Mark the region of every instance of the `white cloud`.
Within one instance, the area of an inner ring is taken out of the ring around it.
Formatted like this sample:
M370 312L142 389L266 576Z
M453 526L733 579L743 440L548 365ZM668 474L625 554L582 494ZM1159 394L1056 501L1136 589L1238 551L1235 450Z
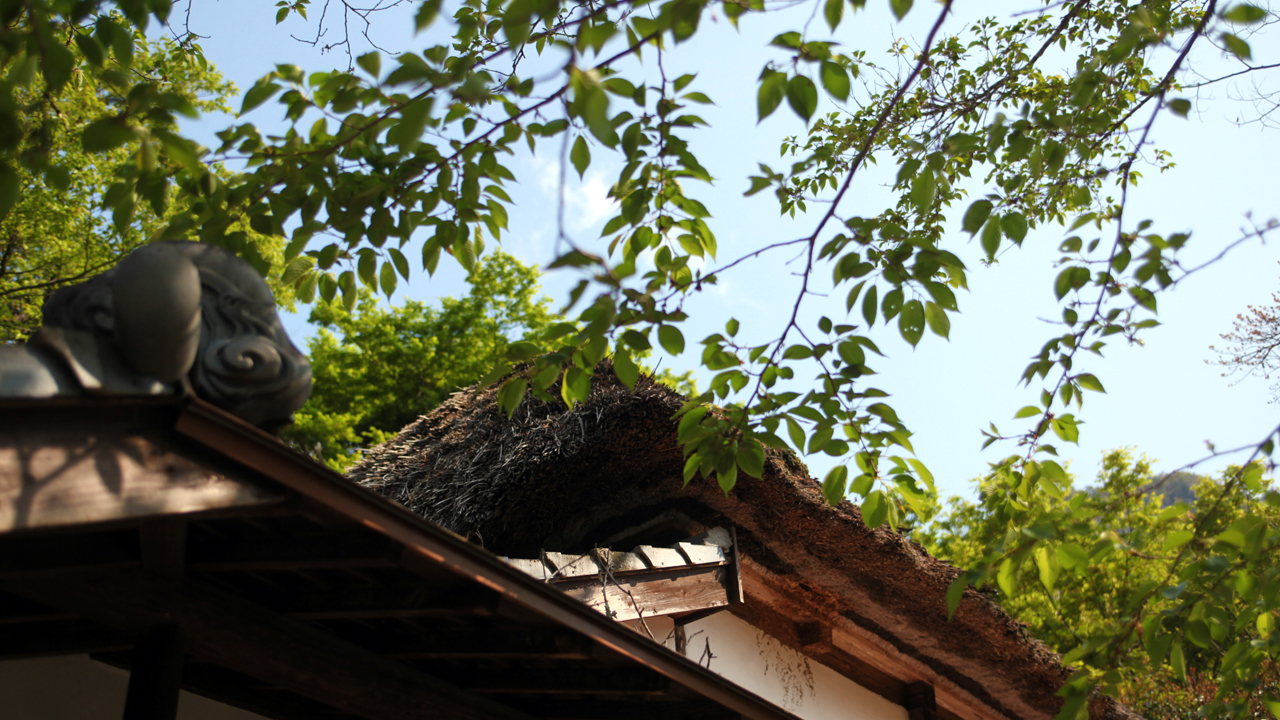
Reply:
M534 157L533 162L538 170L539 187L546 197L554 201L560 199L564 202L565 230L576 233L595 227L616 213L617 203L607 195L611 185L604 171L589 169L580 181L575 170L570 170L564 174L563 195L561 199L561 176L560 163L556 160Z

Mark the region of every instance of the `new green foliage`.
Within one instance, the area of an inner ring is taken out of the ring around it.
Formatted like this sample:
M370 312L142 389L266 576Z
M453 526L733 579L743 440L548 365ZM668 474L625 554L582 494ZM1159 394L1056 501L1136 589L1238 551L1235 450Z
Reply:
M498 251L478 263L467 296L442 298L438 307L408 299L389 308L381 306L367 293L350 312L338 303L314 305L310 321L320 329L307 343L314 376L312 395L283 437L304 450L315 453L338 470L360 458L360 450L383 441L460 390L477 382L516 344L539 339L555 320L546 297L539 294L539 272Z
M112 175L95 218L122 233L151 209L166 237L199 239L229 247L270 270L341 335L318 336L318 397L296 430L338 459L435 401L425 389L412 409L392 401L423 386L422 359L446 353L444 310L377 311L360 293L391 294L419 263L429 274L454 261L478 284L493 248L510 231L516 148L548 149L582 176L591 168L615 168L609 196L618 204L599 241L562 237L549 269L576 277L565 318L525 346L493 335L448 363L468 368L465 381L441 372L437 388L505 377L499 404L514 413L527 393L574 404L586 397L600 360L612 354L624 384L637 381L635 360L651 347L699 362L707 389L683 407L679 427L687 482L713 479L730 492L740 473L756 473L764 446L786 446L843 459L824 487L831 503L851 492L872 524L927 516L933 499L926 469L914 462L910 426L872 379L883 352L928 352L950 334L972 269L955 252L969 238L990 264L1030 243L1052 242L1059 252L1043 296L1057 298L1061 313L1019 377L1030 393L1009 434L990 426L983 442L1017 449L984 482L1009 513L961 581L991 582L1013 595L1072 588L1103 546L1130 543L1124 536L1055 542L1091 496L1071 492L1053 443L1075 443L1086 428L1085 398L1114 387L1099 359L1111 342L1136 340L1156 326L1160 297L1193 271L1179 259L1192 233L1132 215L1144 172L1175 170L1159 134L1165 123L1186 123L1191 107L1179 86L1202 58L1234 64L1225 78L1268 72L1274 64L1245 64L1274 15L1265 4L1167 1L1079 0L986 18L961 28L951 17L953 2L887 1L896 19L924 19L916 36L892 28L887 51L845 34L865 0L812 0L812 22L777 28L764 59L741 70L758 84L754 122L769 119L784 103L805 122L803 134L783 140L781 170L762 157L757 175L726 180L796 221L796 232L720 248L717 220L698 196L717 176L698 159L699 109L718 98L695 74L676 75L654 60L696 36L712 13L734 23L775 11L764 2L516 0L420 0L412 14L423 41L395 55L364 54L347 69L311 73L264 58L263 76L246 94L239 123L219 133L220 147L208 154L172 129L193 104L148 76L135 73L134 33L168 17L169 0L0 1L0 214L11 213L27 177L54 188L70 181L44 120L28 122L40 82L56 94L92 82L112 101L69 124L66 135ZM1189 520L1163 519L1157 548L1176 574L1129 596L1122 608L1066 657L1089 667L1064 688L1064 720L1082 712L1091 688L1114 691L1151 650L1133 639L1145 617L1162 618L1151 642L1179 678L1212 666L1223 695L1207 712L1247 715L1231 693L1256 685L1277 644L1269 559L1271 505L1258 497L1260 477L1242 471L1221 479L1218 505L1244 513L1225 528L1211 507ZM690 298L750 262L779 268L776 296L788 320L773 328L750 320L700 338L689 328ZM877 207L863 191L871 165L897 170L889 202ZM1228 613L1256 613L1257 635L1245 643ZM263 258L249 232L286 243L282 257ZM1251 460L1271 455L1275 429L1259 427ZM277 4L277 21L307 13L308 0ZM265 131L254 123L270 110L290 127ZM1131 495L1113 500L1138 515L1148 510ZM218 161L247 158L243 173L226 173ZM374 351L402 353L380 368ZM1275 227L1262 225L1241 239L1266 237ZM822 304L829 276L839 299ZM1197 653L1217 653L1218 665L1203 665Z

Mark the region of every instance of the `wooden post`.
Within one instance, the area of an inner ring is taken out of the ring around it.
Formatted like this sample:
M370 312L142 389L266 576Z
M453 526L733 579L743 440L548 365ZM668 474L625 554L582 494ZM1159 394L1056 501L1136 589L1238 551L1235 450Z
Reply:
M145 633L135 648L132 660L123 720L176 720L180 688L182 663L181 630L175 625L156 627Z
M180 580L184 572L186 544L186 521L180 516L163 516L143 521L139 526L141 563L144 570L167 580Z
M728 604L740 604L745 602L745 594L743 588L742 571L736 529L735 525L730 527L732 548L731 563L733 576L728 587Z
M937 720L937 707L934 688L929 684L922 681L918 681L907 684L904 690L904 705L908 712L908 720Z

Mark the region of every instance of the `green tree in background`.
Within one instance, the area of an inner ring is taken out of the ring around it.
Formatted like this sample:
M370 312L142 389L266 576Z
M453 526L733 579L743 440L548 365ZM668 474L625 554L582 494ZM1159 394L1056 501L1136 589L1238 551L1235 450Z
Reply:
M1106 680L1124 703L1150 719L1193 718L1202 704L1259 718L1278 708L1270 701L1279 691L1273 658L1245 659L1244 648L1267 643L1276 622L1267 600L1280 591L1274 531L1280 524L1280 500L1258 464L1246 470L1250 485L1243 497L1226 492L1235 469L1218 478L1201 477L1191 502L1165 500L1165 483L1182 483L1190 472L1154 477L1147 459L1120 449L1107 454L1095 484L1081 489L1055 466L1041 465L1040 493L1010 493L999 483L981 480L977 502L955 498L915 536L931 553L968 567L981 562L992 546L1007 549L1010 558L997 569L990 587L999 603L1054 649L1072 660L1110 636L1131 635L1140 647L1132 663ZM1250 681L1216 680L1233 677L1233 664L1256 662ZM1148 614L1135 626L1132 608L1149 602ZM1212 542L1198 541L1192 536L1198 527L1216 537ZM1214 580L1206 582L1198 574L1213 567ZM1185 632L1186 641L1175 637L1175 629Z
M12 185L0 189L0 216L0 342L22 339L40 323L43 299L63 285L81 281L116 264L128 252L146 242L162 227L168 214L167 202L137 204L132 212L121 211L114 222L111 209L129 188L120 183L119 169L134 153L123 147L89 151L82 144L82 131L101 116L123 112L129 100L104 89L99 76L77 72L54 93L38 74L31 76L26 86L18 85L13 100L19 105L20 119L30 133L20 141L16 152L25 153L42 148L58 159L57 167L41 174L20 166L3 181ZM152 92L168 96L170 103L189 112L231 111L227 101L236 91L196 50L165 39L153 41L120 29L117 50L131 56L131 71L151 84ZM176 131L172 118L156 124L160 131Z
M210 153L170 129L191 103L133 71L132 37L170 15L170 0L0 0L0 219L15 204L23 172L54 188L71 172L23 101L41 81L54 97L83 76L113 99L102 115L78 127L84 152L123 153L101 211L122 232L145 203L166 219L163 236L203 240L236 250L294 289L304 303L341 297L352 312L363 288L390 296L415 267L435 274L441 261L458 263L472 278L485 252L507 232L516 151L544 147L583 173L594 163L618 169L610 190L619 207L597 241L561 235L552 269L576 275L569 317L527 342L512 342L488 379L504 378L500 406L513 413L526 394L557 389L569 406L586 398L603 357L629 385L638 379L637 358L657 347L674 357L696 347L709 387L684 407L678 439L688 456L685 479L710 478L731 492L740 472L760 475L766 445L843 458L823 482L830 503L852 495L872 527L927 514L934 493L930 472L912 455L911 431L874 380L882 345L899 337L913 347L948 334L971 271L954 251L973 238L991 263L1029 242L1051 241L1057 250L1051 287L1062 319L1037 341L1021 378L1035 403L1016 411L1014 429L987 433L1010 452L984 480L984 495L999 529L956 555L968 568L947 593L953 612L969 584L997 586L1007 596L1039 592L1024 579L1044 574L1050 585L1148 536L1165 566L1110 599L1113 616L1083 629L1065 659L1082 667L1063 689L1062 720L1080 717L1093 690L1118 694L1127 680L1159 665L1180 678L1203 666L1217 686L1199 712L1207 716L1250 716L1238 693L1259 691L1280 648L1280 583L1273 557L1280 535L1272 520L1280 498L1263 487L1259 459L1271 457L1279 428L1260 428L1245 448L1247 459L1181 515L1160 519L1130 540L1149 503L1130 492L1072 494L1054 444L1076 442L1086 393L1104 392L1100 355L1114 342L1138 340L1155 325L1160 297L1200 269L1180 261L1192 230L1133 215L1143 173L1176 170L1159 144L1164 127L1196 110L1200 92L1238 80L1261 82L1280 65L1254 62L1252 45L1278 18L1266 3L1207 0L1047 0L1037 9L1005 8L961 28L951 17L956 2L887 1L896 20L928 14L918 44L894 26L886 54L836 37L866 0L809 0L808 22L780 23L759 66L740 69L758 84L756 121L786 107L805 120L809 132L784 142L782 163L768 156L754 176L727 179L797 220L797 230L718 257L717 221L697 195L714 176L696 157L695 134L708 131L696 108L718 99L694 74L668 76L663 55L699 35L701 20L718 15L733 23L791 6L757 0L452 0L413 0L414 22L426 40L401 54L361 54L344 69L312 73L264 57L264 75L244 95L240 122L218 134L222 145ZM751 262L781 269L794 275L784 324L758 328L755 318L716 318L724 331L686 340L693 294ZM870 207L861 191L870 164L897 169L888 204ZM246 114L270 103L292 126L263 132ZM1246 228L1217 255L1280 229L1270 224ZM285 244L281 259L263 258L250 231ZM845 302L820 315L813 306L833 291ZM822 97L851 108L847 114L818 114ZM279 18L306 14L307 0L281 6ZM1275 99L1251 93L1264 122ZM245 170L228 175L218 163L235 160ZM1108 535L1083 543L1083 526Z
M316 303L309 319L320 329L308 344L314 379L312 395L283 437L319 457L339 471L359 459L359 449L380 443L463 387L470 386L491 370L512 342L536 339L556 320L545 296L539 296L539 272L498 251L476 263L468 294L460 298L444 297L437 308L411 299L388 310L366 293L351 312L338 303Z
M499 251L477 262L466 297L442 297L438 308L411 299L388 309L365 292L352 312L339 303L315 304L309 320L320 329L307 343L314 377L312 395L283 437L340 471L359 459L362 449L378 444L447 399L449 395L475 383L492 369L516 342L542 347L541 337L561 318L550 310L550 300L539 294L540 272ZM698 394L691 372L679 374L661 368L656 380L690 396Z

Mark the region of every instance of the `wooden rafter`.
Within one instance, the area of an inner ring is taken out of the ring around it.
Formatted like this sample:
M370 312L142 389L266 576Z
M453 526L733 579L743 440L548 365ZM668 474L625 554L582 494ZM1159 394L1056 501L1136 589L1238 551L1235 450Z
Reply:
M200 658L231 668L270 684L372 720L428 720L443 716L474 720L526 720L524 714L354 645L297 620L279 615L246 600L196 584L165 582L139 571L105 573L89 571L23 579L19 593L110 625L143 628L171 621L183 629L187 651Z

